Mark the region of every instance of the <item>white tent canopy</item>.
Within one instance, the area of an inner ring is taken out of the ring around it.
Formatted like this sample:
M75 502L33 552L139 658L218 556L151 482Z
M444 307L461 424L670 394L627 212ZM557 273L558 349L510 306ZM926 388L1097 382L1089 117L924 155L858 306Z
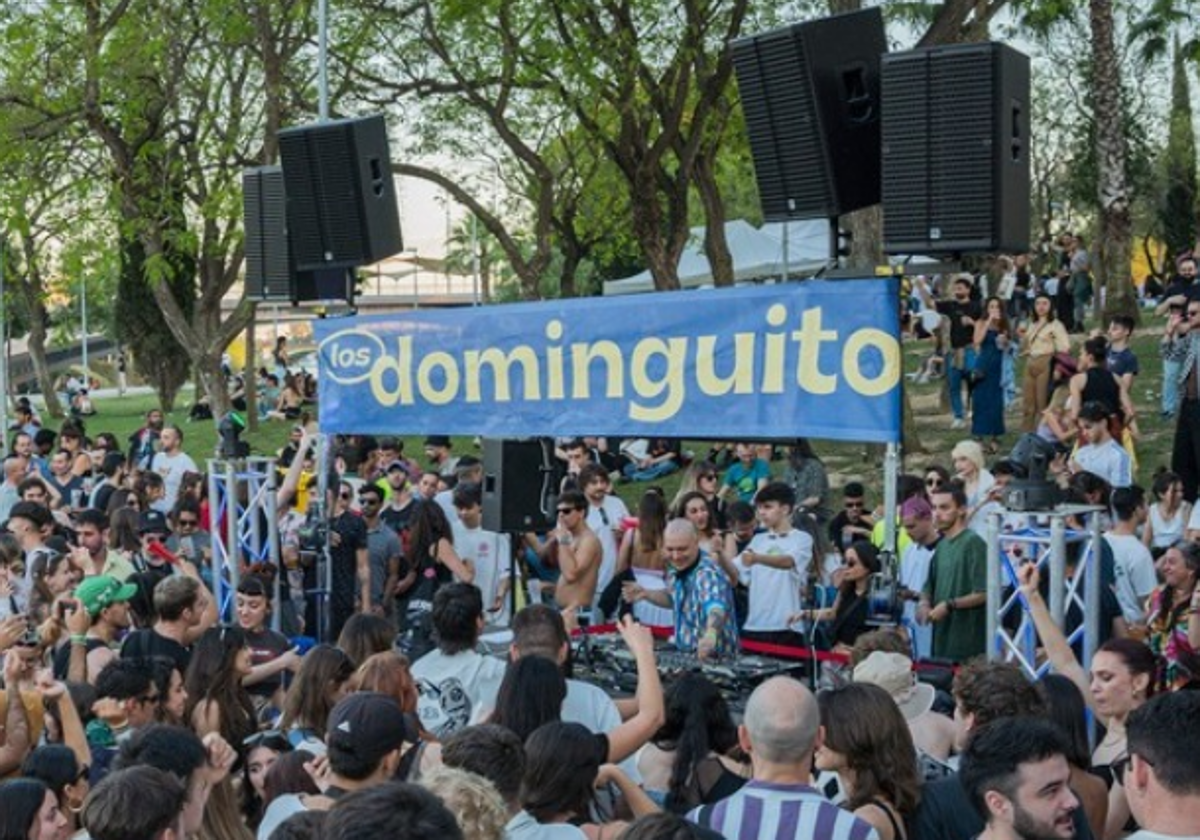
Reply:
M735 283L779 277L784 272L784 223L771 223L758 230L742 219L725 223L725 234L732 259ZM829 256L829 225L824 219L787 222L787 270L789 275L811 273L827 264ZM705 227L694 228L679 261L678 275L682 288L696 288L713 284L712 270L704 250ZM631 277L604 282L604 295L614 295L654 291L653 278L648 270Z

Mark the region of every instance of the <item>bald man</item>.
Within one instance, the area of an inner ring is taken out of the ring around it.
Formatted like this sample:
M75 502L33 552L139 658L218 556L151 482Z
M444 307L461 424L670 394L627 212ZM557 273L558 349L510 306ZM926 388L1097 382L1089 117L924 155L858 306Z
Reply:
M688 819L733 840L788 840L802 836L825 840L880 840L873 826L833 804L810 784L813 755L823 739L816 699L804 685L790 677L775 677L759 685L749 697L743 722L738 731L739 745L749 754L753 771L751 780L732 795L712 805L702 806L688 813Z
M681 518L670 521L664 532L662 552L668 565L671 587L660 590L648 590L635 582L625 583L622 588L623 598L630 603L644 600L674 611L676 647L684 651L695 651L701 661L732 654L737 651L738 641L732 587L728 578L720 567L700 546L699 533L690 521Z

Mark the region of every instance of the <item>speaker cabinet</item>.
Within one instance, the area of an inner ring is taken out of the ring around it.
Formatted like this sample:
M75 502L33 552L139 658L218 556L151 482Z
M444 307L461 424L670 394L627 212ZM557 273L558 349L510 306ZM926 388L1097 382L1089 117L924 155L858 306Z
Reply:
M1002 44L987 43L947 46L891 54L883 59L882 163L883 167L884 250L890 253L1018 252L1028 249L1030 229L1030 159L1029 136L1030 63L1028 57Z
M482 490L482 515L484 529L501 532L541 531L554 527L557 521L556 508L559 487L564 471L554 454L554 440L550 438L526 439L483 439L484 476Z
M781 28L732 42L733 57L764 217L769 222L811 218L830 218L880 202L880 59L887 49L880 9L872 8Z
M280 131L279 144L287 198L287 218L295 269L306 271L355 267L374 263L402 250L396 193L391 169L387 131L383 116L313 123Z
M288 250L287 229L283 172L279 166L266 166L245 170L243 174L243 191L245 246L246 259L244 280L246 297L254 300L267 301L292 301L292 274Z

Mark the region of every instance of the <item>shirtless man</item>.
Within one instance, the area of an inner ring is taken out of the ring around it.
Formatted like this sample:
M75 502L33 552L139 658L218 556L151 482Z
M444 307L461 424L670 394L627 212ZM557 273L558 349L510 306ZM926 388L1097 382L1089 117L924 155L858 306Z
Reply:
M561 574L555 592L556 602L561 609L573 608L590 611L595 600L598 575L602 557L602 548L599 540L586 523L586 512L590 504L582 492L573 490L563 493L559 498L557 508L558 525L551 535L558 545L558 555Z

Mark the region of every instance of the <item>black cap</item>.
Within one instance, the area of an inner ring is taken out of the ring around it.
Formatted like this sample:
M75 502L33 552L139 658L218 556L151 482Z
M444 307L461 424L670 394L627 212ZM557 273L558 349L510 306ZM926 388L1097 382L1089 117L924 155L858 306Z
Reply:
M157 510L151 509L142 512L139 517L139 534L155 533L170 534L171 530L168 524L165 514Z
M407 730L405 717L397 701L391 696L376 692L355 692L342 699L329 714L326 741L329 750L351 755L369 764L377 764L388 753L399 748L404 743Z
M449 436L441 435L431 435L425 438L424 445L427 446L450 448L452 444Z

